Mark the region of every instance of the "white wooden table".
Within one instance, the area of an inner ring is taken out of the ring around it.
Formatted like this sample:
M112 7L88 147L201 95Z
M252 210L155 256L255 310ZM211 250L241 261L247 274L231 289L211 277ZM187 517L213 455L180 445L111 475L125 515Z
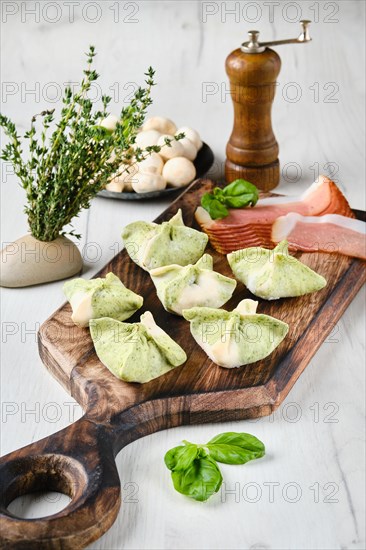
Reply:
M246 30L258 27L264 40L298 36L300 18L312 19L312 44L278 47L283 63L273 114L274 126L281 150L280 157L283 170L280 191L293 193L311 183L318 171L329 174L338 181L353 207L365 208L364 117L364 3L355 1L321 2L195 2L191 1L123 2L2 2L1 66L2 70L2 110L25 129L34 113L52 107L65 82L79 80L84 52L90 43L97 45L97 68L101 75L101 86L113 96L112 109L117 113L149 65L155 66L158 83L151 112L171 117L180 125L195 126L217 155L213 175L220 174L232 122L232 112L224 66L225 56L246 39ZM117 458L124 493L121 511L112 529L90 547L96 549L244 549L364 549L364 389L365 343L364 292L359 294L275 415L260 420L173 429L150 436L129 445ZM2 411L1 446L2 455L61 429L81 415L80 409L43 367L37 353L36 328L63 302L62 281L38 287L14 290L1 288L2 327L1 384ZM266 443L267 456L244 467L222 466L226 485L220 493L205 504L193 502L174 492L163 460L164 452L184 439L203 443L216 434L227 430L252 432ZM74 224L83 236L79 244L85 259L84 276L91 277L121 248L120 229L134 219L152 220L168 202L134 203L96 199L88 212L83 212ZM25 233L28 227L23 213L24 193L3 164L1 189L2 243L12 241ZM24 499L13 508L27 517L50 514L66 505L67 497L47 495L37 499Z

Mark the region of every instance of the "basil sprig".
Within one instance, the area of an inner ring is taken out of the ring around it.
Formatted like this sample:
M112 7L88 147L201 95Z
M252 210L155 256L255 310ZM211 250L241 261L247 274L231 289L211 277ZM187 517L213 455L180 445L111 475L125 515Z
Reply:
M210 215L212 219L219 219L228 216L229 212L228 208L244 208L248 206L254 206L258 200L258 190L256 186L245 180L241 179L237 179L222 189L218 187L214 188L212 193L205 193L201 199L201 205Z
M198 501L205 501L220 489L223 479L217 462L229 464L242 464L261 457L265 455L265 445L253 435L245 433L226 432L213 437L206 445L199 445L184 441L182 445L173 448L166 453L164 460L167 467L170 471L174 487L177 491Z

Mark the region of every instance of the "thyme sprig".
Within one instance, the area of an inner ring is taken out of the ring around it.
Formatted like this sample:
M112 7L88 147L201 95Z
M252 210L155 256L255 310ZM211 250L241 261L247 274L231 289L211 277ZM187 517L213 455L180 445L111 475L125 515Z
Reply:
M112 132L100 125L101 121L109 115L108 108L111 99L107 94L101 97L101 109L95 109L93 103L87 96L92 84L100 77L92 67L95 54L95 47L91 45L87 54L87 66L79 90L74 93L69 86L65 88L59 120L55 121L55 110L46 110L33 116L29 130L21 138L14 123L7 117L0 113L0 123L9 139L2 151L1 158L12 163L15 173L26 192L27 204L25 208L31 233L36 238L42 241L51 241L63 234L63 230L82 209L88 208L93 197L114 177L121 175L128 165L138 162L154 151L159 153L160 147L154 145L143 150L134 146L137 134L145 119L147 108L152 104L151 91L155 84L154 77L155 71L150 67L145 74L145 86L137 89L129 105L122 108L116 129ZM27 140L28 150L27 159L23 155L23 140ZM51 125L56 126L48 139L48 131ZM75 237L81 237L70 231ZM176 136L177 141L183 136Z

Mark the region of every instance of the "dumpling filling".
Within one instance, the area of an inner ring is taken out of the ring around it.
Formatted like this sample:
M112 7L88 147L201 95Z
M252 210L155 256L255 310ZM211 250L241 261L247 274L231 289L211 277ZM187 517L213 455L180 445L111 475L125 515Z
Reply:
M191 333L198 344L213 362L222 367L229 368L238 367L256 362L270 355L286 336L289 328L287 324L270 316L256 313L258 302L247 299L240 302L236 308L231 312L223 310L205 307L197 307L189 309L183 311L183 317L190 322Z
M133 315L143 305L143 298L137 294L125 287L119 278L112 273L108 273L105 278L99 278L87 280L79 278L66 282L63 287L64 293L71 305L72 309L72 314L71 318L75 324L81 327L87 327L91 319L103 317L109 317L122 321L127 319Z
M219 273L213 271L213 261L210 255L206 254L194 264L183 267L175 264L150 270L150 274L157 290L158 297L167 311L175 314L182 315L182 310L191 308L197 306L216 307L220 307L226 303L231 297L236 287L236 281Z

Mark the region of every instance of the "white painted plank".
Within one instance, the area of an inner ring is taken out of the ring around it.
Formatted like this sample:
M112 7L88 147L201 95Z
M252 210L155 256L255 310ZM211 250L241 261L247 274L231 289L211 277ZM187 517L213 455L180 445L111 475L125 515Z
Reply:
M283 61L273 112L273 124L280 146L280 158L283 171L280 190L288 194L306 186L314 178L314 169L330 162L353 207L365 208L364 121L364 3L357 1L273 3L274 23L270 22L269 7L266 3L167 1L120 3L120 21L114 22L113 2L99 2L101 17L97 24L86 20L95 16L92 7L83 15L81 2L75 6L74 22L70 22L68 3L59 3L60 20L52 24L45 19L55 17L55 11L40 12L39 24L24 12L23 2L9 3L19 8L15 15L2 14L1 58L2 74L2 112L11 115L22 128L26 128L33 113L53 106L52 96L65 82L78 80L83 60L81 53L91 43L96 43L102 87L116 93L112 106L117 113L132 88L130 83L140 83L147 65L156 67L158 84L155 89L153 113L169 116L179 124L195 126L217 154L213 174L222 174L226 143L232 127L232 108L224 66L226 55L246 38L246 31L256 26L264 39L296 36L299 27L293 10L299 9L303 18L313 19L319 9L319 20L311 25L312 44L277 48ZM90 548L96 549L243 548L292 548L297 549L364 548L364 481L363 462L365 325L363 291L345 313L332 340L323 345L276 415L253 422L177 428L149 436L126 447L117 458L124 493L122 509L113 528ZM57 431L80 416L80 409L44 369L39 358L33 331L63 302L62 281L28 289L1 289L2 336L1 377L2 413L1 453L5 453ZM164 453L183 438L204 442L220 431L249 431L267 443L267 457L244 467L221 466L228 489L239 488L239 495L221 493L206 504L193 503L173 491L163 460ZM122 226L136 219L153 219L168 203L127 203L96 199L88 213L83 212L75 224L83 236L80 246L85 258L85 275L92 276L118 250ZM6 179L3 170L1 191L2 243L20 237L28 229L23 212L24 196L13 176ZM288 483L296 483L302 492L298 502L289 502L293 495ZM284 94L301 90L299 101L285 101ZM45 500L38 508L49 514L53 506ZM136 483L136 502L128 502L128 493L134 488ZM274 502L270 501L268 483L275 483ZM334 487L336 503L324 501ZM335 104L328 100L335 82ZM262 493L258 502L253 502L256 487ZM261 17L254 23L256 7L261 9ZM314 490L319 486L319 502L315 502ZM203 18L204 9L216 12ZM296 179L297 166L301 168L301 179ZM94 261L91 254L97 249L100 253ZM230 15L229 8L241 11ZM314 94L319 87L319 102Z

